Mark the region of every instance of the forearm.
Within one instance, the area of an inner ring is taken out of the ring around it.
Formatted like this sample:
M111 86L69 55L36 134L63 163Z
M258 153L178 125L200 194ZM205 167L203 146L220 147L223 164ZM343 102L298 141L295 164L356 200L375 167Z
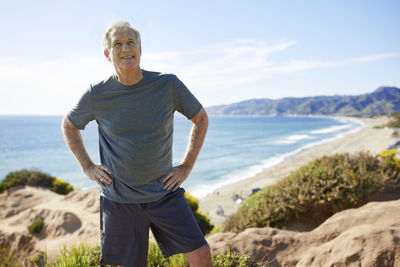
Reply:
M208 127L208 118L206 112L202 110L199 118L195 118L194 124L192 127L191 131L188 145L182 164L186 170L190 172L194 165L198 155L200 151L204 141Z
M87 170L90 166L94 165L94 164L90 158L84 146L82 138L79 129L75 128L68 120L67 118L64 118L62 125L62 129L65 141L71 151L72 152L79 163L83 171Z

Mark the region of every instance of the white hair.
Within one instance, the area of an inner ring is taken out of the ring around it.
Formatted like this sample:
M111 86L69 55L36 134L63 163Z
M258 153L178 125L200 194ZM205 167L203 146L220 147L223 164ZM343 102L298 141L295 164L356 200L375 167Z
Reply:
M141 44L141 40L139 31L130 25L130 23L126 21L117 21L113 23L106 29L106 30L104 34L103 41L103 46L104 50L109 50L111 46L110 41L110 36L112 32L117 31L122 31L126 30L132 32L135 38L135 40L138 46Z

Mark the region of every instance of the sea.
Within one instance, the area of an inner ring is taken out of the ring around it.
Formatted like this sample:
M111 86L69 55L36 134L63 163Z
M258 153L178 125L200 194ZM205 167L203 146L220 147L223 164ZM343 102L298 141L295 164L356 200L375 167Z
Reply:
M205 142L190 176L183 185L186 190L196 197L200 198L220 187L251 177L314 147L341 137L345 134L359 130L363 125L360 121L349 118L320 117L282 116L243 116L209 115L209 127ZM62 116L16 116L2 115L0 119L0 181L10 172L25 169L33 169L41 171L62 179L77 188L96 188L97 184L90 180L84 175L75 159L64 142L61 127ZM176 112L174 130L173 161L175 165L180 163L185 153L191 128L191 122ZM97 123L91 122L81 133L87 150L94 162L99 163Z

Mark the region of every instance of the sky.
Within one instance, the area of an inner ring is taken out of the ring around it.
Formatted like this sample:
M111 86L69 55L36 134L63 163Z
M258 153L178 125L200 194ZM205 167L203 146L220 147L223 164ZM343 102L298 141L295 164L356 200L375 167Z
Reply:
M140 31L142 42L141 68L148 70L176 74L205 107L236 102L256 98L268 98L299 97L323 95L357 95L369 93L381 86L400 86L400 1L353 0L277 1L262 0L244 1L205 0L199 1L184 0L120 1L73 1L41 0L36 1L0 0L0 22L1 26L0 43L0 115L63 115L70 109L90 84L101 81L114 73L112 66L103 56L102 37L108 25L117 20L127 20Z

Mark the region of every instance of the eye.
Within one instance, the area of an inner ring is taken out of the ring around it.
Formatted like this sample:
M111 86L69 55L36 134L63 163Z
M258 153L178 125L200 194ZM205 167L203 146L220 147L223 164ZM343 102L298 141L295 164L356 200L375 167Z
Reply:
M115 47L120 47L122 44L119 42L117 42L112 45Z

